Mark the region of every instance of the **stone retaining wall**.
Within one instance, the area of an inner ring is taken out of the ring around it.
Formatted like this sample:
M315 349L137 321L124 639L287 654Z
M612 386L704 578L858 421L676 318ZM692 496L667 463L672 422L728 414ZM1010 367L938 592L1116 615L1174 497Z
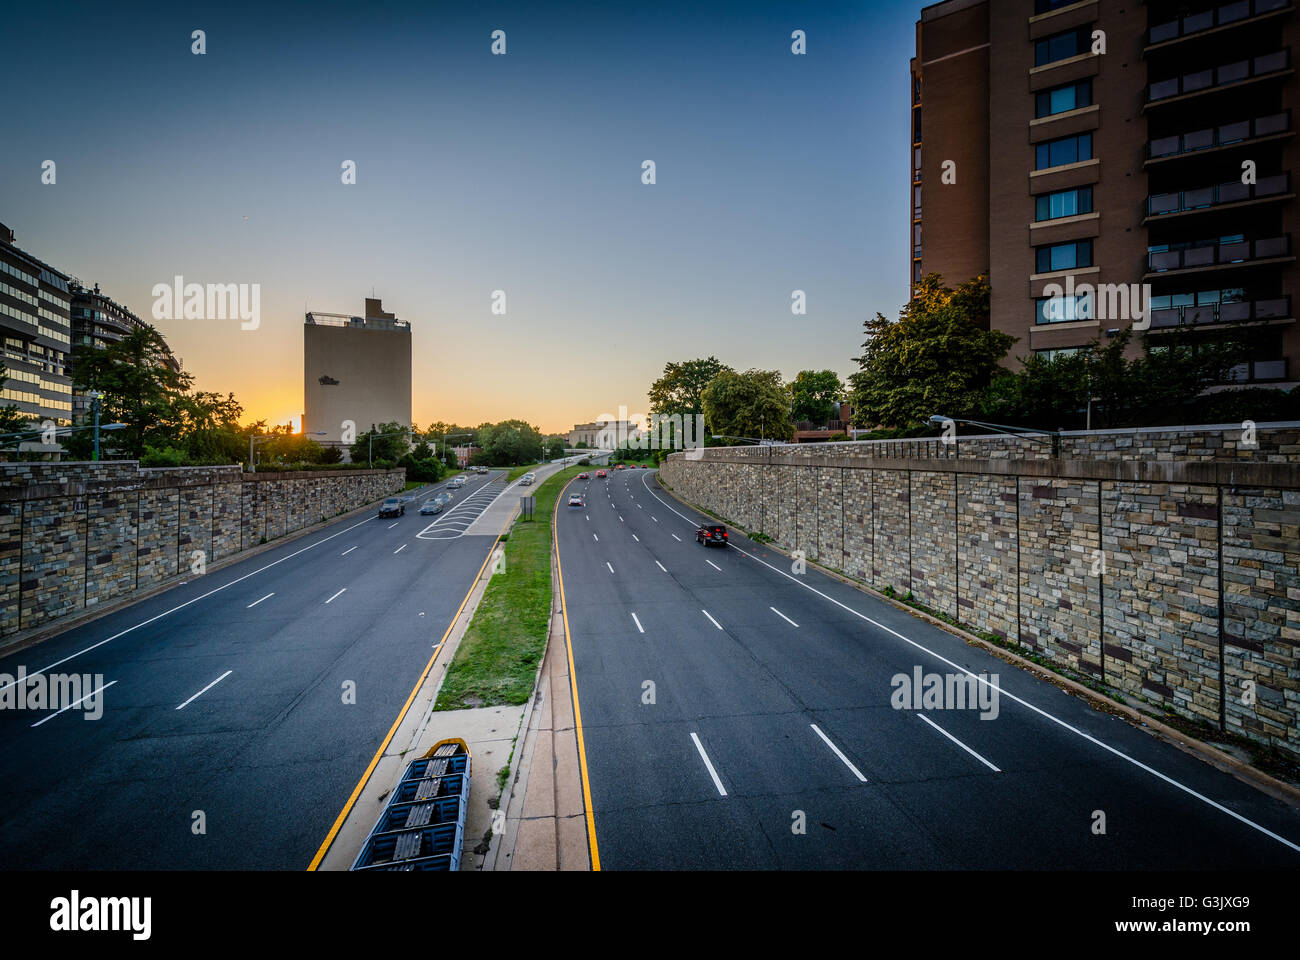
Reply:
M961 438L960 457L939 441L709 448L697 459L675 453L661 465L661 477L680 497L880 590L890 587L979 631L1014 640L1046 659L1182 714L1300 755L1300 426L1260 425L1256 447L1241 447L1239 427L1062 436L1061 458L1021 457L1025 438Z
M366 504L404 488L405 470L362 470L245 474L239 466L143 469L134 461L91 462L24 462L0 464L0 638L8 637L152 587L196 568Z

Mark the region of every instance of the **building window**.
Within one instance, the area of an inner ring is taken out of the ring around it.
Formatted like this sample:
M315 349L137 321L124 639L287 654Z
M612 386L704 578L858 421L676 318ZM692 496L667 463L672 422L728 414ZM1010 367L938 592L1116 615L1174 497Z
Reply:
M912 113L913 123L913 144L921 143L921 135L922 131L921 122L921 107L913 107Z
M1078 215L1092 212L1092 187L1088 186L1036 196L1035 200L1036 210L1035 217L1036 221L1042 221Z
M1035 65L1041 66L1088 52L1091 48L1091 25L1076 28L1044 38L1035 43Z
M1084 295L1075 295L1050 298L1037 298L1036 303L1036 312L1035 323L1040 325L1091 319L1090 299Z
M1092 266L1092 240L1082 240L1073 242L1044 246L1036 248L1036 273L1044 273Z
M1050 362L1060 357L1071 356L1085 352L1089 348L1083 347L1070 347L1066 348L1056 348L1036 350L1035 353L1038 357L1048 362Z
M1036 144L1036 169L1040 170L1063 165L1092 159L1092 133L1085 133Z
M1091 105L1092 83L1091 78L1040 92L1036 96L1036 117L1041 118L1084 107Z

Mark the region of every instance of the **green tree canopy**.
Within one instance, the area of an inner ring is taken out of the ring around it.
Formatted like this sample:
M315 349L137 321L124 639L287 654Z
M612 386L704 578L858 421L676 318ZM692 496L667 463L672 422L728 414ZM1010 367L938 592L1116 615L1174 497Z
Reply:
M497 424L482 424L478 429L479 445L482 449L481 455L474 459L484 463L497 466L511 466L536 462L543 458L543 438L538 430L524 421L515 419L503 421Z
M844 386L838 375L834 371L827 369L819 371L805 370L799 372L789 386L792 398L792 417L796 423L806 421L819 425L824 424L833 418L836 403L842 400L844 395Z
M888 321L881 313L863 323L867 333L863 356L856 359L861 369L850 377L854 421L859 424L904 427L924 423L933 414L956 416L975 408L1015 338L989 328L989 283L983 275L950 289L936 273L921 279L915 296L902 310L897 321Z
M704 413L703 392L713 378L723 371L734 372L730 367L711 356L706 358L676 363L670 362L665 365L663 375L652 383L648 392L651 413L666 415L680 414L684 416Z
M161 335L153 327L145 325L134 329L119 341L102 348L80 345L74 350L73 383L82 390L97 390L103 393L101 422L122 422L127 426L113 434L113 445L131 458L141 458L147 445L162 448L177 442L186 414L182 400L194 380L192 375L170 367L171 355Z
M725 370L717 374L702 393L703 412L712 432L733 437L764 438L788 440L793 438L794 428L790 418L790 396L779 371L751 369L743 373Z

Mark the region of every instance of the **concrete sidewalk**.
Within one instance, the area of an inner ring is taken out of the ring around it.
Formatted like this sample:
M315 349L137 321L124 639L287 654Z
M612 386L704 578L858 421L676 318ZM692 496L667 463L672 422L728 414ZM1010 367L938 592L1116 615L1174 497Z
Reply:
M520 497L526 496L535 491L538 485L548 477L578 461L572 458L571 462L560 462L542 465L533 470L537 478L536 483L530 486L520 486L518 479L507 486L504 490L465 531L465 535L480 535L497 536L518 510Z
M554 594L550 635L522 744L516 749L517 769L501 802L504 810L504 836L495 840L483 867L492 870L592 870L583 794L564 628L557 579L553 573Z

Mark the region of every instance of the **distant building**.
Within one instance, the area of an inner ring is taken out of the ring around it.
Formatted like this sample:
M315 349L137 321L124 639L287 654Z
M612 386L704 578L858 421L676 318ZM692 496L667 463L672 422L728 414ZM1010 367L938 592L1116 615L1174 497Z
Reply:
M304 432L311 433L323 432L322 442L341 441L350 422L358 438L372 427L388 421L411 426L411 324L383 311L381 299L365 299L365 317L313 312L306 313L304 328Z
M482 450L479 446L471 445L453 445L452 449L457 459L458 465L463 468L469 466L473 457Z
M578 424L567 434L566 443L569 448L576 448L581 441L587 448L595 449L607 446L612 449L620 442L639 437L641 432L640 427L632 421L624 420L604 420L585 424Z
M71 338L69 276L14 246L15 233L0 223L0 334L4 341L3 362L7 379L0 393L0 405L14 405L24 415L37 420L50 420L62 426L70 422L73 410L71 380L67 370Z
M123 305L119 304L101 292L97 283L92 290L87 290L75 278L69 281L72 344L73 351L79 346L103 348L120 341L133 330L153 327ZM80 423L90 411L90 402L83 391L74 388L72 396L73 420ZM180 372L181 364L168 349L166 363L174 372ZM75 362L70 352L68 370L70 375L75 374Z
M797 422L794 443L816 442L823 442L834 436L851 436L851 406L845 402L834 404L833 416L824 424L817 424L810 422Z

